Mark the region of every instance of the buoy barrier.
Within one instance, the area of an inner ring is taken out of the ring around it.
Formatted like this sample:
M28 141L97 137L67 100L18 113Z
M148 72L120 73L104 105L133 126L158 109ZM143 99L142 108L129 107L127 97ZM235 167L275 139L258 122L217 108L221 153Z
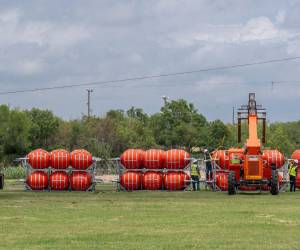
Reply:
M21 163L25 170L26 175L25 186L25 190L44 191L94 191L96 182L95 181L96 160L94 160L91 153L83 149L79 149L75 150L70 153L64 149L57 149L50 152L50 153L43 149L36 149L27 154L26 158L21 158Z
M159 149L150 149L146 151L139 149L126 149L117 162L118 164L119 184L118 189L130 191L137 190L167 190L171 191L180 190L185 190L190 184L189 168L191 161L190 154L183 150L179 149L173 149L166 151Z

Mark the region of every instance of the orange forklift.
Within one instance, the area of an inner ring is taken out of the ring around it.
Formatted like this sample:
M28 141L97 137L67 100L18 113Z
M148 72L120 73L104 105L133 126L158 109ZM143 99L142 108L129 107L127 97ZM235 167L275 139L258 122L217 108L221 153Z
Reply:
M238 112L238 142L241 143L242 127L242 120L246 120L248 123L248 138L240 152L241 157L233 159L239 161L232 165L236 166L230 169L228 177L228 194L233 196L236 192L240 187L247 188L261 189L263 187L268 186L272 195L278 195L279 191L278 173L275 166L271 166L267 169L264 165L264 162L262 148L262 143L265 143L266 133L266 110L260 106L256 104L255 93L250 93L249 98L248 105L242 105ZM258 122L262 120L262 139L258 139ZM264 171L268 171L267 175Z

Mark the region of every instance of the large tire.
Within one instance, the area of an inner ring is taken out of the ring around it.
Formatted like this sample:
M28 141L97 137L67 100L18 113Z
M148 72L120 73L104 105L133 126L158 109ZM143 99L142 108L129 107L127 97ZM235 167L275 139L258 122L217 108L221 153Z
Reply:
M235 195L236 193L236 187L235 172L231 171L229 174L228 179L228 195Z
M278 174L277 170L274 170L273 168L272 173L271 186L270 191L272 195L278 195L279 193L279 189Z
M4 175L2 174L0 174L0 189L1 191L4 187Z

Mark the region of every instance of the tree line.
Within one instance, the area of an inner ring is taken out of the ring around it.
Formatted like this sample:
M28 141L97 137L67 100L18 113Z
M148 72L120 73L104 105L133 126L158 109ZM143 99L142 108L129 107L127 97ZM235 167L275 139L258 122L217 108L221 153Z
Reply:
M26 155L30 151L37 148L43 148L50 151L59 148L71 150L78 148L83 148L89 151L94 155L104 158L118 157L126 148L161 148L165 149L174 148L184 148L189 151L197 152L202 148L214 149L243 146L237 143L237 129L235 125L229 124L224 124L221 120L209 121L191 104L184 99L168 101L161 107L160 112L150 115L145 113L142 109L133 107L126 111L122 110L109 110L104 117L84 117L73 120L64 120L56 116L50 110L42 110L34 108L30 110L11 109L5 105L0 105L0 166L12 165L15 158ZM267 124L267 142L265 146L281 150L288 157L295 149L300 148L300 121L294 122ZM247 122L242 127L247 132ZM248 133L244 133L242 138L246 139Z

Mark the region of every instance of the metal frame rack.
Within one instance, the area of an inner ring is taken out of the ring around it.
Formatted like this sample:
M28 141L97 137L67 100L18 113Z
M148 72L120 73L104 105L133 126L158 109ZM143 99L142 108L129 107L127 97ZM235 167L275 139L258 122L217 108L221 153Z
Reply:
M96 181L95 175L96 171L96 165L99 160L93 158L93 164L88 168L84 170L81 170L75 169L71 166L65 169L55 169L51 167L46 168L42 169L36 169L32 168L28 162L28 158L20 158L21 164L25 171L25 176L24 185L25 191L32 191L39 192L37 191L65 192L69 191L69 192L73 191L74 192L89 192L89 191L93 192L95 191ZM70 177L72 173L77 172L84 172L90 174L92 178L91 184L86 191L76 191L71 189L71 185L69 181L68 189L66 190L52 190L50 186L50 175L56 172L65 172ZM37 172L37 171L47 173L48 179L48 186L46 189L40 190L34 190L27 184L27 180L30 174Z
M278 172L281 173L282 173L282 186L280 188L280 192L284 192L287 191L287 190L289 186L289 174L288 165L288 161L289 160L285 161L285 163L282 168L278 169Z
M216 179L217 172L229 173L231 171L223 169L222 169L214 160L210 158L210 159L206 161L211 161L212 169L212 176L211 180L206 180L206 182L208 186L210 185L213 191L218 192L228 192L224 190L217 186Z

